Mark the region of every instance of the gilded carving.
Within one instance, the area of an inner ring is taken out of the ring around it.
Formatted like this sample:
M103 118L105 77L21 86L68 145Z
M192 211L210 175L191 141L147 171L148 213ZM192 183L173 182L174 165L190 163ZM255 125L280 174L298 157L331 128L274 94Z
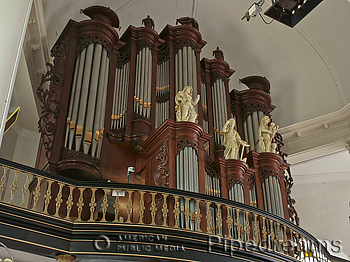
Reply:
M225 159L238 159L244 162L243 158L244 148L245 147L249 146L246 141L243 141L240 136L238 132L234 129L236 123L234 118L230 118L225 124L222 130L224 134L224 141L223 143L225 147L225 149L224 153ZM242 144L242 148L241 153L239 158L239 149Z
M276 143L272 143L272 141L276 134L279 127L273 122L271 120L269 116L264 116L261 121L259 128L259 142L258 146L259 150L259 153L264 152L269 152L276 153L277 144Z
M177 104L178 108L176 115L177 121L187 121L192 122L194 123L197 119L198 115L195 110L194 106L198 103L200 99L200 95L197 95L197 97L193 102L192 99L192 93L193 89L191 86L187 86L181 91L179 91L175 97L175 103Z

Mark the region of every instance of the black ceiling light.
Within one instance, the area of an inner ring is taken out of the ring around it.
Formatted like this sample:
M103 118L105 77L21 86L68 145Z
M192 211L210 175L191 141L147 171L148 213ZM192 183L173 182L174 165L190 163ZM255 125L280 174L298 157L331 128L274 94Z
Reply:
M264 14L288 26L293 27L300 21L318 5L318 4L324 0L278 0L273 2L273 4Z

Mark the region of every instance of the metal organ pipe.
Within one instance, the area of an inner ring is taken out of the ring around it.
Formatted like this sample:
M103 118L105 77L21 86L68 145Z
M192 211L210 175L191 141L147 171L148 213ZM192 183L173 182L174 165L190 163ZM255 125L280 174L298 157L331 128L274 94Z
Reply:
M86 52L86 48L80 53L81 57L79 62L79 66L74 70L78 70L78 76L77 80L76 89L74 96L75 97L71 96L71 104L73 104L73 108L71 118L70 130L69 135L69 144L68 148L71 150L73 146L75 130L76 130L77 117L78 113L78 107L80 99L81 87L82 81L85 62Z
M102 46L98 44L95 44L93 61L91 75L87 107L85 117L86 118L85 125L85 133L83 146L83 150L84 154L88 154L88 152L92 143L93 135L93 125L95 109L99 75L101 58Z

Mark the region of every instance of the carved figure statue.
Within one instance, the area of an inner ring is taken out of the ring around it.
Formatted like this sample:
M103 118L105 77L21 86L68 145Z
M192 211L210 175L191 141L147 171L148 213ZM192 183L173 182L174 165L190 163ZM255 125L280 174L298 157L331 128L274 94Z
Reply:
M191 86L187 86L181 91L179 91L175 97L175 103L177 104L178 108L176 113L177 121L184 121L195 122L198 116L195 110L194 106L198 103L200 99L200 95L197 95L197 96L196 100L192 101L192 92L193 90Z
M264 116L261 121L259 128L259 152L269 152L276 153L277 144L272 142L273 139L276 134L279 127L273 122L271 120L269 116Z
M238 132L234 129L235 125L235 119L231 118L225 124L223 128L224 138L224 143L225 149L224 153L225 159L238 159L244 161L242 158L243 158L243 152L244 147L249 146L246 141L243 141L240 136ZM242 149L240 159L239 156L239 150L241 145L243 146Z
M142 24L146 27L148 27L154 29L155 27L155 25L154 20L149 16L151 15L147 15L147 17L142 20Z

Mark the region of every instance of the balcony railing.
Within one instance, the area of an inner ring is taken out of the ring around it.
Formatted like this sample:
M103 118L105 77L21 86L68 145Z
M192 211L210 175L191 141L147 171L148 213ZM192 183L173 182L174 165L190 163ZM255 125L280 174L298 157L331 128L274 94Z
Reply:
M11 205L15 205L36 212L78 223L82 222L87 223L115 223L119 225L136 224L140 226L154 226L168 228L175 228L179 230L197 232L201 234L213 235L211 244L213 248L229 241L254 246L280 254L299 261L336 261L318 241L307 232L286 220L262 210L236 202L206 195L167 188L132 184L125 184L87 181L79 182L21 165L4 159L0 159L0 165L2 169L0 176L0 201Z

